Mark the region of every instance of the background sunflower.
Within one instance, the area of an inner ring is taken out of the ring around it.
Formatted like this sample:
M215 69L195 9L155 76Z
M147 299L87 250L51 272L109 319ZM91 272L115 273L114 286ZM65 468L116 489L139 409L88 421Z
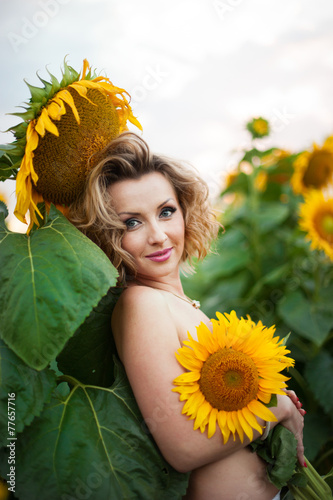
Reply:
M301 229L307 232L306 238L311 241L311 248L316 249L323 250L328 257L333 261L333 198L326 198L322 192L313 191L305 196L305 202L300 205L300 225Z

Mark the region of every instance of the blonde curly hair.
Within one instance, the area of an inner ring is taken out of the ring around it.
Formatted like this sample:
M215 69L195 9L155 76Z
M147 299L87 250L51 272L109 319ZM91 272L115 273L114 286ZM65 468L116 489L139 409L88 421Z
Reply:
M134 277L136 271L131 254L122 249L122 239L127 228L115 211L108 189L111 184L128 179L138 179L146 174L156 172L163 174L173 187L175 191L184 216L185 226L185 244L181 262L188 262L188 268L192 269L192 261L194 257L201 259L206 256L210 248L212 240L217 236L220 225L217 221L208 201L208 187L193 168L173 159L151 153L146 142L136 134L131 132L124 132L115 139L102 151L89 160L95 162L87 179L85 191L77 200L70 205L67 216L70 221L101 248L109 258L119 273L118 283L123 287L130 276Z

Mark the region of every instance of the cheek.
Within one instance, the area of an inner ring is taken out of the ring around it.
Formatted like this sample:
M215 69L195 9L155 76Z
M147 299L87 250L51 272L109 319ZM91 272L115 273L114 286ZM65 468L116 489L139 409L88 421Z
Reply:
M138 249L138 243L134 237L133 239L133 234L131 233L125 233L124 237L122 239L121 246L123 250L127 251L130 255L135 256L135 249Z
M185 225L183 217L181 217L177 222L174 227L174 237L175 237L183 244L184 244L185 232Z

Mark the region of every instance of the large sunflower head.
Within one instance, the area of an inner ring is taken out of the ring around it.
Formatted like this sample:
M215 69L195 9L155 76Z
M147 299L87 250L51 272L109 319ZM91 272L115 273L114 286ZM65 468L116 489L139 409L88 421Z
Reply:
M300 154L294 162L294 172L291 181L292 188L295 194L304 194L313 189L319 190L327 186L333 180L333 136L326 139L326 140L321 148L314 144L312 152L306 151Z
M129 102L129 96L125 90L114 86L108 78L92 73L87 60L84 60L82 73L78 73L64 62L63 79L59 82L52 74L50 83L40 78L45 87L41 88L29 86L31 97L24 113L13 113L23 119L23 123L9 129L14 133L16 140L11 147L6 146L2 149L4 158L1 166L3 171L10 170L6 177L16 178L16 186L17 204L14 212L18 219L25 223L25 214L30 211L31 224L38 223L36 212L38 213L37 202L42 201L51 202L55 204L68 205L82 192L88 172L94 165L94 155L127 128L127 120L141 129L141 125L133 115Z
M329 258L333 261L333 198L325 199L324 194L320 191L312 191L305 195L305 202L300 205L300 225L301 229L307 232L307 239L311 241L311 248L316 249L323 250Z
M217 313L218 320L212 320L213 332L202 322L197 329L198 340L194 340L188 332L189 338L175 355L181 365L188 370L173 381L176 386L172 391L180 393L180 400L185 402L182 413L194 420L194 429L200 429L203 433L208 425L208 438L214 434L218 424L226 444L231 432L234 439L237 433L243 443L244 433L252 440L254 428L262 433L263 429L255 417L261 417L266 421L276 421L276 418L266 405L270 402L273 395L283 394L288 378L280 373L284 368L292 366L294 361L286 355L290 352L279 338L274 336L275 327L267 328L260 322L256 324L250 319L239 319L233 310L230 315Z

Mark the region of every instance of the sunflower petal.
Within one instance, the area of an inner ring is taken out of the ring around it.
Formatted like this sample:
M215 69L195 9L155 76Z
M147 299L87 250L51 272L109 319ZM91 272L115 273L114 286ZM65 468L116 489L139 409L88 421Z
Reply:
M203 422L209 415L212 408L210 404L206 401L198 408L197 414L194 425L194 430L195 430L201 426Z
M249 410L259 417L267 421L276 421L278 420L272 412L268 408L258 401L254 400L247 404L249 405L248 406Z
M216 424L218 412L219 411L215 408L213 408L210 413L209 417L208 430L208 438L210 438L215 434L216 430Z
M250 440L251 442L253 439L253 429L243 415L242 410L238 410L237 415L240 425L243 430Z

